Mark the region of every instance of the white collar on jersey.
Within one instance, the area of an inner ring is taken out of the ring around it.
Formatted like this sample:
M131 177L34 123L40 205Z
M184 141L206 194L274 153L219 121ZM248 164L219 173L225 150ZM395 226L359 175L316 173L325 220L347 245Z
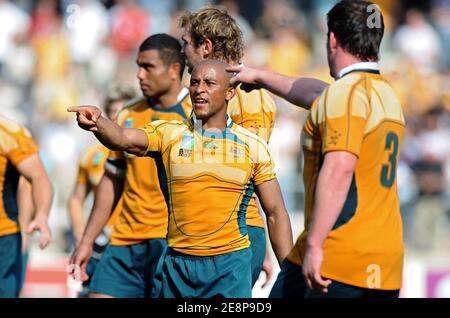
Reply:
M229 128L232 122L232 121L231 117L227 114L227 128ZM197 123L197 119L195 113L194 114L193 112L192 117L194 124Z
M177 101L180 102L189 94L189 90L185 87L183 87L180 92L177 96Z
M350 72L357 70L373 70L378 71L380 70L379 65L377 62L359 62L361 63L356 63L348 66L340 70L339 74L339 78Z

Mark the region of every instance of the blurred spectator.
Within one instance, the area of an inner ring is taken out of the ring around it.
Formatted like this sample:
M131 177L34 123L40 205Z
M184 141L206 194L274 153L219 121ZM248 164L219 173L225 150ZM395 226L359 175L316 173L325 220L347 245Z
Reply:
M275 170L280 186L287 211L291 214L297 212L298 205L296 201L296 193L301 186L301 175L297 166L297 157L301 155L300 142L300 133L304 119L301 115L302 111L298 109L293 112L285 112L278 109L276 121L270 140L269 145L273 155L275 163ZM292 109L296 109L291 104Z
M151 16L148 34L165 33L167 33L170 28L171 15L176 9L177 0L163 0L165 1L157 0L139 0L139 5L149 12L150 12Z
M30 29L30 33L31 43L34 48L36 55L36 66L35 79L38 81L57 81L63 79L68 73L70 65L70 60L69 49L66 34L64 34L62 26L62 19L59 6L57 0L41 0L36 2L34 10L32 14L32 21Z
M419 133L417 137L421 153L419 158L412 164L412 170L416 176L419 193L412 212L412 219L411 230L414 235L411 236L411 243L413 247L420 249L435 249L439 247L442 242L446 242L449 238L450 231L448 229L449 225L447 216L448 208L445 198L446 180L444 171L446 163L450 158L450 144L448 141L450 134L449 127L441 127L439 120L443 113L443 107L436 107L431 109L422 116L423 130Z
M93 58L105 40L109 32L108 23L108 15L106 10L99 0L75 0L65 9L65 21L64 25L67 31L67 37L69 45L72 62L82 64L87 63Z
M254 33L252 28L245 18L240 14L240 8L236 0L222 0L218 2L220 3L219 4L225 7L230 14L236 21L243 34L243 39L244 45L248 45L253 39L254 37Z
M30 18L27 13L14 4L6 0L0 0L0 75L3 76L2 67L5 61L10 55L14 53L14 49L18 40L24 37L29 28L30 22Z
M111 8L111 32L109 38L110 43L112 47L118 54L121 59L130 58L135 52L136 48L151 32L150 27L150 14L146 10L139 6L137 4L135 0L117 0L116 5Z
M301 39L298 35L296 29L292 26L283 26L276 29L273 34L270 43L270 50L268 63L268 67L271 69L286 75L296 77L300 75L302 70L308 65L309 61L310 53L309 49L305 43Z
M441 67L446 70L450 70L450 0L436 0L436 6L433 7L432 14L433 20L439 34L442 45L443 45L440 57Z
M407 57L418 66L421 71L425 73L429 73L438 69L438 58L442 51L441 45L438 34L426 20L422 12L415 9L411 9L406 12L405 24L399 27L394 36L395 43L402 54Z

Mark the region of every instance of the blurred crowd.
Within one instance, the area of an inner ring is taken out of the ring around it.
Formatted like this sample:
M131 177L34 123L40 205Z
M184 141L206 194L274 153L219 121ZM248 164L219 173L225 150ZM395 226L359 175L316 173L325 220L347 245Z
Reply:
M245 44L244 65L267 68L292 76L312 76L330 82L326 54L326 13L335 2L331 0L243 0L206 1L202 0L125 0L107 1L85 0L28 0L12 1L0 0L0 112L28 126L40 144L42 158L55 186L55 199L50 220L56 239L55 250L66 251L70 250L67 201L74 184L80 150L95 141L93 136L78 129L72 114L65 113L68 105L87 104L100 105L109 86L114 82L127 83L138 89L135 73L137 69L135 61L138 46L148 35L163 32L179 37L178 16L182 10L196 10L208 3L224 5L234 16L243 30ZM397 171L407 247L416 252L450 252L450 0L380 0L375 2L382 7L385 18L386 31L380 56L382 72L395 88L402 103L407 122L407 133ZM302 213L303 198L300 132L307 113L283 100L276 97L278 109L276 124L271 140L277 165L277 173L289 212L294 215Z

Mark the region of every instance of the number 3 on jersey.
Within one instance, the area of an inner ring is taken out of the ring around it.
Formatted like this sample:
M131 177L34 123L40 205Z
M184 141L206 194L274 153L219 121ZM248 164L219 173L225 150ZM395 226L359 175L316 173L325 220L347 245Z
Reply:
M399 147L399 142L397 134L393 132L389 132L386 137L385 150L389 151L389 155L388 159L389 163L382 165L380 180L382 185L387 188L390 188L393 184L395 180L396 176L397 162L397 158Z

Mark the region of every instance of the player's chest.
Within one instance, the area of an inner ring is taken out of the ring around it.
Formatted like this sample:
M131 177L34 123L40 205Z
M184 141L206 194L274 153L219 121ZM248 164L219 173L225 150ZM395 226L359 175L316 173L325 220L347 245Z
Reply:
M167 163L173 177L190 177L202 175L213 175L222 179L226 179L232 182L246 183L248 179L253 173L254 166L251 160L249 152L245 144L238 143L224 138L210 138L204 137L191 133L186 133L173 143L164 155Z

